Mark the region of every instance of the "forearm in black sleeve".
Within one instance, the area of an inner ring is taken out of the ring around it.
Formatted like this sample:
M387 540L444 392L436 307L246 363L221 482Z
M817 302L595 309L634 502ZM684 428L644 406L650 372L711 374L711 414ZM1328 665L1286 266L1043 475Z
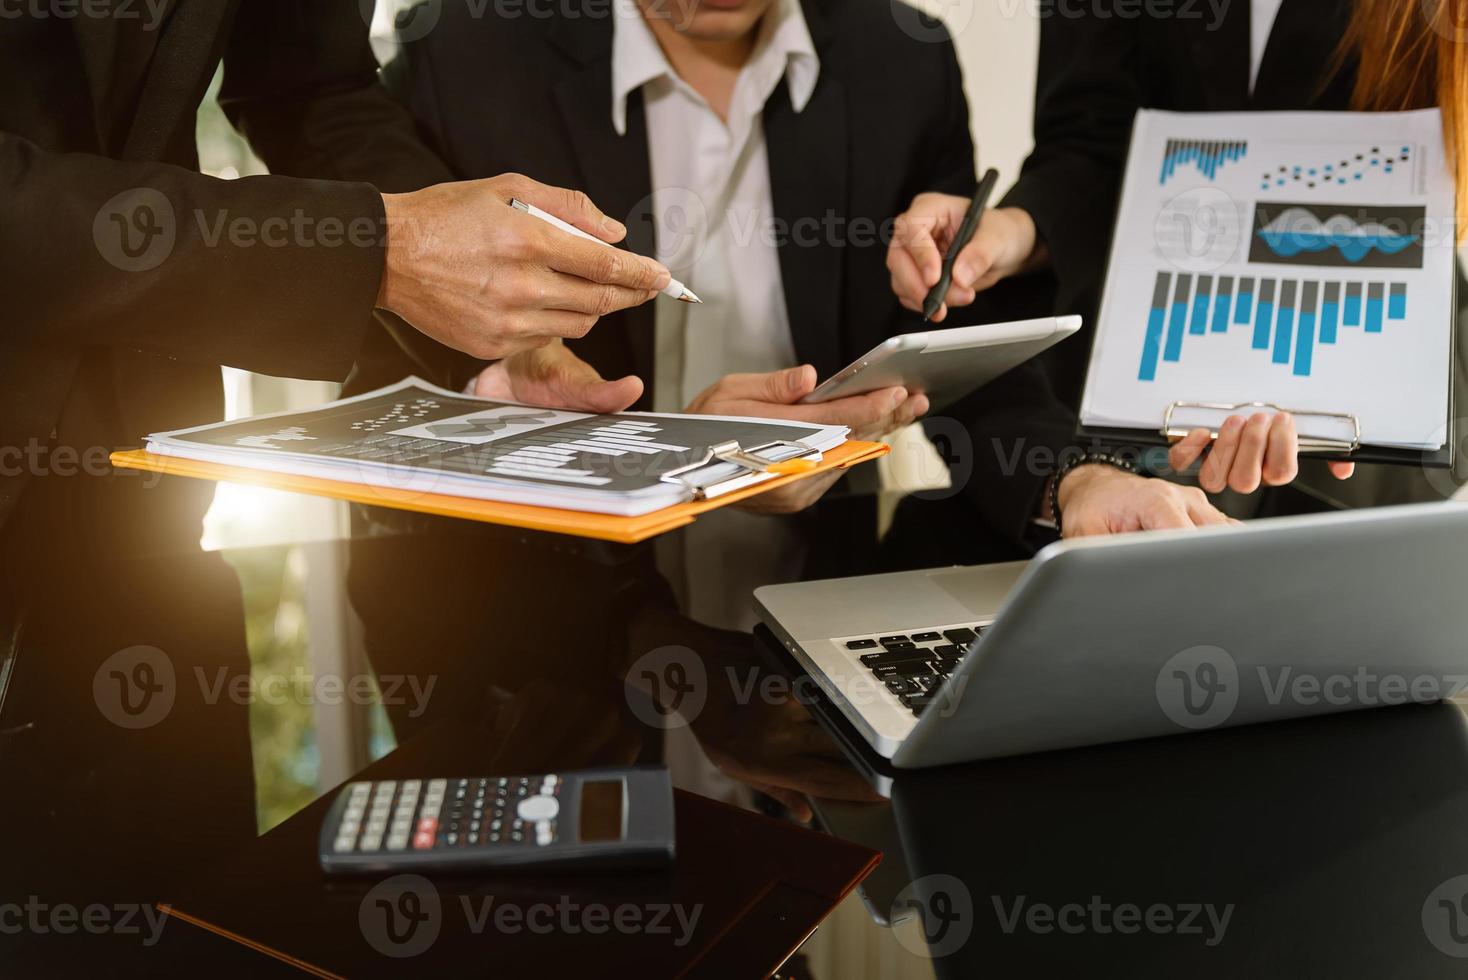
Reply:
M1035 147L1023 166L1020 178L999 205L1022 208L1034 219L1040 240L1047 246L1064 301L1094 304L1104 270L1131 126L1143 98L1135 70L1138 25L1135 18L1123 17L1104 7L1042 19L1034 124Z
M227 182L167 164L118 161L94 155L49 153L20 137L0 131L0 290L6 297L5 342L74 349L96 345L132 347L182 359L218 363L282 376L339 379L348 371L375 303L382 271L382 201L369 185L262 176Z
M970 129L970 113L963 87L962 73L955 48L948 39L939 46L944 63L945 87L945 109L940 138L941 142L932 157L934 163L922 190L965 196L973 195L977 183L975 173L975 152Z
M454 179L449 169L421 139L410 113L379 83L377 62L370 46L369 27L356 0L251 0L241 5L225 57L225 76L219 100L223 110L273 172L307 177L370 182L386 194L409 191Z
M383 87L369 39L368 24L356 0L252 0L241 5L225 58L225 75L219 99L223 110L273 172L306 177L367 181L386 193L408 192L455 179L449 168L423 140L421 129L406 108ZM415 373L445 384L469 371L466 356L435 342L384 310L367 329L385 332L365 345L367 363L358 364L362 377L380 376L379 380Z

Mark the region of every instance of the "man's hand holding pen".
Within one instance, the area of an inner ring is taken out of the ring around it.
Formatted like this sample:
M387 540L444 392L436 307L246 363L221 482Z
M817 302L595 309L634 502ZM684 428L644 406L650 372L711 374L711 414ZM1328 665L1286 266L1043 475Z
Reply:
M482 180L439 185L408 194L383 196L388 227L385 265L377 302L435 340L484 360L503 357L563 338L585 336L601 316L649 301L672 282L668 270L654 260L609 246L625 237L626 228L600 211L582 192L545 185L520 175L510 174ZM576 236L506 205L512 198L532 202L584 233Z

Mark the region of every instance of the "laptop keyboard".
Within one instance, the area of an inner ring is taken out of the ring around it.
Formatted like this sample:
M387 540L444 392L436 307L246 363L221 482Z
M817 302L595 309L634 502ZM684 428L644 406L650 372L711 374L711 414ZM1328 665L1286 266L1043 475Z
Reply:
M915 631L910 633L850 638L843 641L846 648L859 656L860 662L892 692L906 708L918 716L936 698L940 688L985 630L985 623L947 628Z

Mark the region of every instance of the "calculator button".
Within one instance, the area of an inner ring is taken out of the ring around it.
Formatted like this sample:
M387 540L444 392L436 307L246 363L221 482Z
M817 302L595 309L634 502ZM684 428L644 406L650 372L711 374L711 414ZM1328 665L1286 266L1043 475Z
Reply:
M408 780L403 782L402 789L405 794L411 793L414 794L418 793L421 785L421 780L413 779L415 780Z
M436 833L438 826L438 820L434 817L423 816L418 822L417 828L419 832Z
M406 849L409 840L409 836L406 832L400 833L395 832L387 838L386 846L388 850L399 851Z
M360 850L364 852L374 852L380 850L382 839L380 834L375 836L364 836L359 845Z
M337 852L350 852L353 848L355 841L355 835L344 834L336 839L334 843L334 850Z
M436 794L442 796L447 788L447 780L443 779L434 779L429 782L428 787L429 794Z
M369 795L370 789L370 784L365 782L358 782L351 785L349 789L350 799L354 801L363 800Z
M554 797L546 795L536 795L523 800L519 803L516 812L520 819L531 821L545 821L553 818L559 813L559 803Z
M432 848L434 843L434 834L421 831L414 835L413 842L414 849L419 850L427 850Z

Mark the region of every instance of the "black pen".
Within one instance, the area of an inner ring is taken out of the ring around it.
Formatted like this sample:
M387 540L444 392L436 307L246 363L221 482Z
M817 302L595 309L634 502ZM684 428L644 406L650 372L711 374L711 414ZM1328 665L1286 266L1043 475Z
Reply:
M924 320L928 321L939 311L951 283L953 267L958 256L971 240L977 229L983 212L998 180L998 171L990 167L983 176L955 237L944 256L940 278L937 283L928 293L923 308Z

